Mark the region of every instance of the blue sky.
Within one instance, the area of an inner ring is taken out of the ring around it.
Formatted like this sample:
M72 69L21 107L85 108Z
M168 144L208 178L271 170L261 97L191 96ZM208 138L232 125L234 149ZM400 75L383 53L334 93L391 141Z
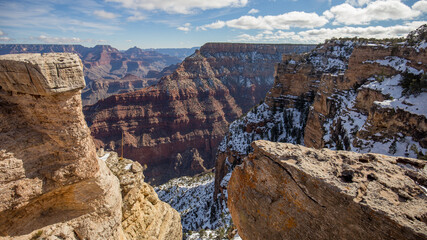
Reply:
M101 44L108 44L119 49L127 49L134 46L142 48L175 48L200 46L207 42L250 42L273 43L319 43L328 38L350 36L386 38L404 36L410 31L427 22L427 0L416 1L394 0L310 0L306 1L296 0L69 0L18 0L10 1L0 0L0 43L45 43L94 45Z

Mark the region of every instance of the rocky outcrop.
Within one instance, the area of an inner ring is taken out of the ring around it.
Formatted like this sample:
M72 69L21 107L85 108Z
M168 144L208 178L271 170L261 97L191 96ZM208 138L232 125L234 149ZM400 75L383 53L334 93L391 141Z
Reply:
M241 111L260 99L271 85L275 62L280 60L283 52L299 52L311 47L311 45L289 45L208 43L201 47L200 51L185 59L172 74L161 79L158 85L131 93L114 96L99 102L93 106L85 108L85 114L90 125L93 136L97 139L100 146L116 149L121 145L121 132L125 132L125 156L148 165L147 178L156 183L164 182L176 176L192 175L213 167L215 153L229 123L241 115Z
M85 85L81 60L74 54L63 53L61 54L51 54L5 55L0 58L0 197L0 238L9 239L34 239L38 237L56 239L125 239L121 227L121 199L118 180L97 157L92 139L82 113L80 91Z
M117 150L121 144L121 133L124 132L124 156L135 160L148 166L147 177L153 182L163 182L178 175L188 175L197 173L213 166L214 155L219 142L222 138L229 123L241 114L241 110L235 103L228 90L216 77L206 58L197 53L186 59L173 74L162 79L157 86L134 92L113 96L85 109L85 114L93 135L98 141L98 145Z
M167 204L159 200L152 187L144 182L143 167L139 164L127 159L119 160L116 153L109 153L98 159L92 138L83 116L80 93L85 85L81 61L77 55L68 53L59 54L37 54L5 55L0 58L0 239L124 239L182 239L182 232L179 214Z
M115 152L109 152L105 153L101 153L101 158L107 165L114 175L118 177L120 184L123 201L122 210L123 214L122 223L124 233L127 239L157 239L162 240L177 239L182 239L182 232L181 219L179 213L166 203L159 200L158 196L151 186L144 182L143 167L137 162L123 158L121 160Z
M265 141L255 141L252 145L254 151L233 172L228 187L229 198L228 205L234 222L242 239L415 239L427 239L427 208L426 193L427 168L425 161L400 157L393 157L377 154L362 154L324 149L320 150L284 143L276 143Z
M0 54L23 53L41 53L64 52L75 53L81 58L84 66L84 73L87 85L82 95L83 105L93 104L99 100L115 94L132 91L138 89L157 83L158 79L147 79L146 76L150 71L160 71L164 68L170 65L179 63L181 58L165 55L152 50L143 50L135 47L123 52L116 49L108 45L98 45L92 48L85 47L80 45L60 45L38 44L0 44ZM134 78L125 77L129 74L135 76ZM134 80L138 80L137 85Z
M426 159L427 113L427 90L425 82L427 69L426 40L416 36L426 36L423 32L426 27L421 27L415 35L410 34L411 38L419 41L389 42L358 39L331 40L326 42L307 54L288 56L284 56L282 62L276 66L275 82L262 104L257 105L243 117L231 124L228 133L220 145L216 161L215 198L223 196L223 192L228 184L224 177L253 150L249 143L260 139L298 144L316 148L325 147L338 150L349 150L363 153L372 152L390 155L411 157L422 159Z

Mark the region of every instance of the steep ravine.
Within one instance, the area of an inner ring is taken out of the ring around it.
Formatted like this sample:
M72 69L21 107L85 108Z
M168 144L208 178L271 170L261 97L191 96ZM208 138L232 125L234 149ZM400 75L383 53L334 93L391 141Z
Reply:
M230 123L242 114L242 109L248 109L251 105L259 100L271 86L273 79L274 64L280 60L283 53L297 53L311 49L312 45L246 44L208 43L203 46L191 56L185 59L171 75L162 78L156 86L129 93L112 96L84 109L87 121L98 146L102 146L110 149L119 149L121 145L121 133L124 132L124 155L148 166L146 173L147 179L155 183L163 183L174 177L199 173L213 167L217 148Z

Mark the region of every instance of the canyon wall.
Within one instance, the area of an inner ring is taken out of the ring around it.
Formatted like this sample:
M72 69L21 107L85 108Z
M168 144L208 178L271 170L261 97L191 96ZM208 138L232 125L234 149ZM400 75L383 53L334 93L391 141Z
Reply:
M156 183L161 183L176 176L189 175L201 172L213 167L216 150L228 127L229 123L241 115L242 111L265 95L273 80L274 63L280 60L283 53L288 52L298 52L310 49L311 45L288 45L207 43L200 50L184 60L171 75L162 78L156 86L150 87L134 92L112 96L84 109L85 114L93 135L98 145L112 149L119 149L121 145L121 133L124 132L124 155L148 166L146 174L148 179Z
M97 157L96 149L82 113L81 90L85 86L82 63L77 55L68 53L34 54L6 55L0 57L0 239L134 239L134 235L141 239L181 239L182 234L179 214L168 205L159 201L152 188L143 181L142 166L131 161L109 164L117 177L113 175L103 160ZM129 214L136 220L145 220L145 222L133 221L129 223ZM156 226L148 226L148 222L156 222Z
M67 52L77 54L82 60L84 67L84 73L86 84L82 95L83 105L93 104L99 100L115 94L132 91L155 84L159 78L150 78L146 76L151 72L157 72L157 76L165 76L160 72L166 67L181 62L181 58L171 56L151 50L144 50L134 47L125 51L121 51L108 45L98 45L92 48L76 45L32 44L0 44L0 54L33 53L40 53Z
M319 150L286 143L277 143L260 140L252 143L254 151L244 160L242 165L235 168L228 185L228 205L234 222L242 239L412 239L427 239L427 233L427 189L427 169L425 161L401 157L393 157L377 154L361 154L343 151L334 151L326 149Z
M228 179L234 166L242 163L242 159L253 150L249 144L255 140L263 139L278 142L287 142L317 148L325 147L338 150L346 150L364 153L371 152L389 155L402 156L425 159L427 154L426 138L427 134L427 91L426 78L427 64L426 38L427 26L422 26L401 43L379 41L371 41L360 39L331 40L319 46L310 53L297 56L284 56L282 62L276 66L275 83L262 103L253 107L246 115L230 125L229 131L221 143L216 161L215 197L226 201L225 194Z

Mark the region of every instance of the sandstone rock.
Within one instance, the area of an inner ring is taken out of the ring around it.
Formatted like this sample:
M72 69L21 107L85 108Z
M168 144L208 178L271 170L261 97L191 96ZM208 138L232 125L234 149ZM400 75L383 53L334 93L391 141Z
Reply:
M33 239L38 237L49 239L124 239L121 224L121 200L118 180L97 157L92 139L82 113L80 91L84 86L82 63L75 54L64 54L50 54L8 55L0 57L0 228L0 239Z
M124 233L127 239L145 239L149 240L153 239L164 240L178 240L182 239L182 232L181 219L178 212L165 202L160 201L155 191L151 186L144 182L143 167L137 162L125 158L119 159L116 152L108 152L100 158L105 159L107 165L111 170L119 179L122 191L123 203L122 207L123 215L122 224Z
M228 204L235 224L242 239L412 239L427 239L427 192L426 188L427 170L426 161L400 157L393 157L377 154L362 154L324 149L316 150L296 145L263 141L255 141L252 145L255 151L245 159L242 165L234 168L228 187L229 200Z
M194 175L214 166L215 152L230 122L235 119L263 97L273 82L274 63L280 61L283 53L302 52L315 47L311 45L207 43L194 54L183 61L171 75L162 78L155 87L149 87L139 91L114 96L101 101L94 105L86 107L84 111L94 137L99 145L107 148L116 149L121 145L121 132L125 132L125 156L148 166L146 173L147 180L156 183L162 183L174 177L186 175ZM198 153L190 153L196 149Z

